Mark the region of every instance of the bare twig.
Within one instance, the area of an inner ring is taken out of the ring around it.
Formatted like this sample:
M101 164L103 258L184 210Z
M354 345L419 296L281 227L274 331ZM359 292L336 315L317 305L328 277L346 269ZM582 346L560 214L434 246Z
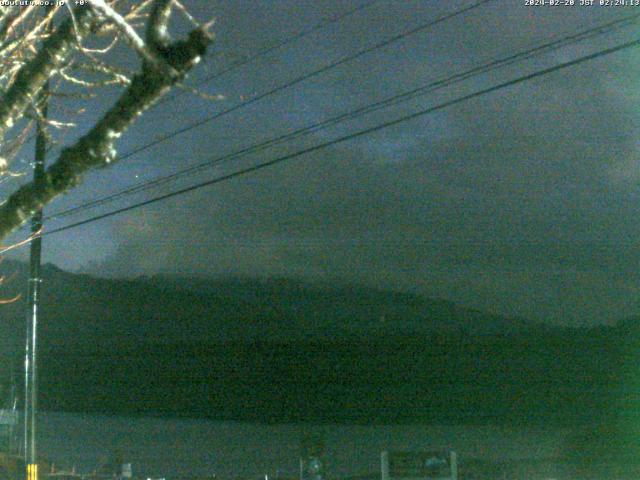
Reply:
M73 21L68 19L45 41L35 57L21 68L0 103L0 145L6 133L23 113L28 106L32 104L34 98L54 72L63 66L70 56L75 38ZM83 32L88 31L91 21L91 9L82 6L77 13L77 27Z
M63 150L59 157L47 170L43 181L37 185L32 182L20 187L0 208L0 240L23 224L39 209L56 197L79 183L83 174L91 168L108 165L116 159L115 142L143 112L151 106L185 75L200 59L213 37L205 28L198 28L190 33L187 39L163 45L158 50L164 59L177 73L176 77L167 76L144 61L141 72L134 76L129 86L117 102L87 134L79 139L74 145ZM161 12L152 17L156 28L165 22L165 17Z
M92 6L119 29L127 41L141 57L151 65L164 73L177 78L178 74L154 48L150 48L147 44L137 33L129 23L103 0L90 0Z

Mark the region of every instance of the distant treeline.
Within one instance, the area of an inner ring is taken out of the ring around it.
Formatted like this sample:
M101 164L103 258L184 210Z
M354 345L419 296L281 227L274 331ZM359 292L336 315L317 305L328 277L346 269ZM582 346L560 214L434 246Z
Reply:
M633 346L633 336L615 329L598 329L564 336L563 332L504 336L437 335L421 337L393 337L312 342L262 342L215 344L158 344L44 349L41 355L41 406L46 409L131 414L185 416L272 422L404 423L408 422L583 425L631 413L638 402L637 385L640 378L640 353Z

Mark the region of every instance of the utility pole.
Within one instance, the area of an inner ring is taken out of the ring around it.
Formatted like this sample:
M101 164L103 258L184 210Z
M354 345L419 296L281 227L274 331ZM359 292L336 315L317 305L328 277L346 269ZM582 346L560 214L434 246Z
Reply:
M39 311L41 279L41 256L42 240L39 234L42 228L42 209L38 209L33 215L31 225L31 232L34 237L30 243L30 274L28 282L28 305L26 329L25 366L25 397L24 420L24 448L27 480L38 480L36 449L37 380L37 328ZM37 122L37 129L33 170L34 185L42 187L45 171L45 161L47 144L46 129L46 122L48 106L48 81L41 92L39 101L40 117Z

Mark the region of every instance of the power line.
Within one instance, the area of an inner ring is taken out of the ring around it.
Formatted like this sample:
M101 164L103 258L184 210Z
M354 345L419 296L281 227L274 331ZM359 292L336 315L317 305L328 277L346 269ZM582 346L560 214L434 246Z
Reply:
M445 14L430 21L396 35L388 39L349 55L313 71L302 75L286 83L276 87L253 98L179 129L164 135L154 140L133 149L118 157L118 161L128 158L177 136L257 102L263 99L290 88L296 85L363 56L367 54L385 47L431 27L473 10L494 0L480 0L473 4L458 10Z
M84 225L177 196L208 186L224 182L316 151L379 131L461 103L491 93L571 67L617 52L640 45L640 39L637 39L587 55L550 67L486 88L477 91L393 120L371 127L310 147L249 167L166 194L102 214L43 233L42 236L51 235Z
M309 35L330 25L338 22L352 15L369 8L375 4L380 2L380 0L371 0L355 7L343 13L323 19L315 25L309 28L284 39L271 46L261 50L254 54L221 70L210 75L196 82L196 85L202 85L233 71L277 50ZM174 100L181 96L185 92L178 92L173 95L164 97L154 104L152 108ZM32 139L25 143L28 145Z
M508 66L520 61L581 41L592 38L635 23L640 17L640 13L595 26L527 50L513 54L447 77L360 108L313 124L289 133L278 136L242 149L238 151L219 157L162 177L127 188L113 194L48 216L46 220L60 218L101 205L114 201L125 196L144 191L219 164L223 162L261 151L267 148L319 130L396 104L468 79L490 71Z
M453 12L448 13L426 23L388 39L373 46L348 56L314 71L297 78L287 83L242 103L182 128L174 131L157 139L142 145L118 157L119 161L135 155L145 150L200 126L269 96L275 93L291 87L299 83L366 54L426 29L430 27L476 8L493 0L481 0L481 1ZM45 217L46 220L68 215L70 211L65 211Z
M224 75L256 60L294 42L330 25L338 22L352 15L369 8L381 0L373 0L364 3L338 15L324 19L312 27L308 28L282 40L271 46L261 50L254 54L219 71L207 76L195 83L201 85ZM182 93L178 93L169 97L165 97L155 104L158 105L171 101L177 98Z

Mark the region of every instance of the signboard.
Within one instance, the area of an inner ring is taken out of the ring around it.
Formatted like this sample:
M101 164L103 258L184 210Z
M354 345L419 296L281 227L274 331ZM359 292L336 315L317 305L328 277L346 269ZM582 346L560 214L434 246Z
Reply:
M132 478L132 467L131 463L123 463L121 466L121 477L129 479Z
M300 460L300 480L323 480L323 463L321 459L316 457L308 457Z
M301 441L300 472L300 480L324 480L324 441L321 434L315 432L304 435Z
M4 409L0 409L0 425L8 425L12 426L17 425L18 421L18 412L15 410Z
M455 452L445 451L384 451L381 456L382 480L457 480L457 461Z

